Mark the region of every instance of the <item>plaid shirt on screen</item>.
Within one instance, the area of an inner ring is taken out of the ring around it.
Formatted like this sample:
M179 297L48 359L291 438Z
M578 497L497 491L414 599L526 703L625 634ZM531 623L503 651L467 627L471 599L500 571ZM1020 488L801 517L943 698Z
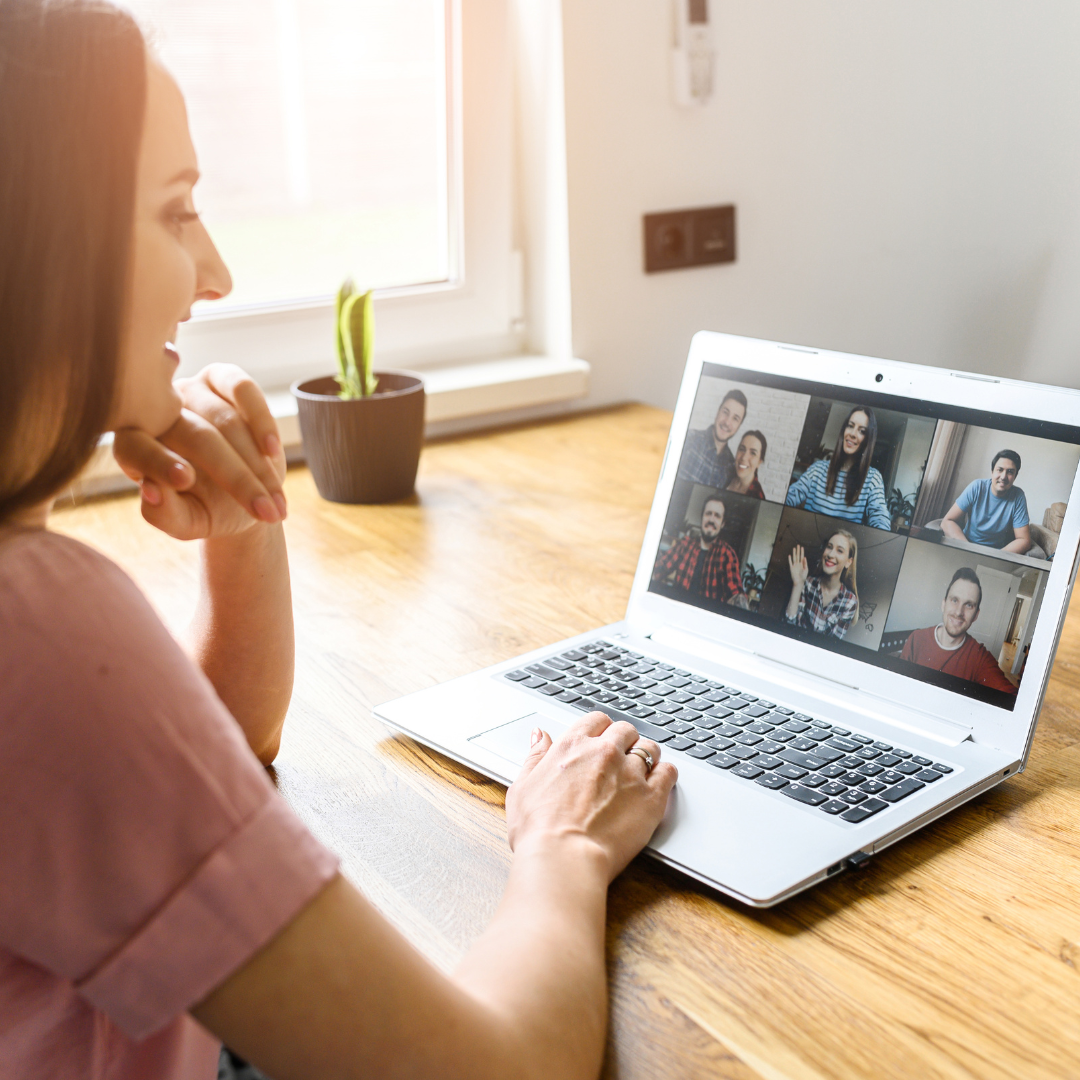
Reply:
M784 614L785 621L792 625L842 639L858 614L858 601L854 592L841 583L839 592L828 605L824 605L820 579L811 575L804 585L796 616L793 620Z
M702 549L699 537L691 535L681 538L663 555L659 558L654 569L653 580L665 580L673 574L672 586L689 592L693 582L699 559L706 559L700 577L700 594L703 598L725 602L743 592L739 560L733 549L722 540L717 539L708 550Z
M689 431L686 438L677 477L717 489L724 489L736 474L734 456L726 444L718 455L713 435L713 427Z

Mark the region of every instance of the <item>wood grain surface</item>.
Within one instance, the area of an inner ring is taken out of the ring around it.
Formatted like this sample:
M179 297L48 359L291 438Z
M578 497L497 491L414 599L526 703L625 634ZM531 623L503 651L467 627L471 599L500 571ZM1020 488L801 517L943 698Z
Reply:
M671 415L638 405L607 412L428 445L413 500L387 507L349 507L322 502L304 468L288 474L290 547L298 641L296 690L275 775L281 791L315 833L342 856L345 871L434 962L449 967L490 918L508 872L501 787L388 731L372 717L373 705L623 617ZM641 857L613 886L610 894L609 963L613 1003L606 1077L771 1079L1080 1077L1080 606L1070 612L1028 770L873 859L865 871L844 874L766 913L745 909ZM144 526L132 496L57 511L53 526L102 550L132 574L171 626L181 627L193 611L197 552Z

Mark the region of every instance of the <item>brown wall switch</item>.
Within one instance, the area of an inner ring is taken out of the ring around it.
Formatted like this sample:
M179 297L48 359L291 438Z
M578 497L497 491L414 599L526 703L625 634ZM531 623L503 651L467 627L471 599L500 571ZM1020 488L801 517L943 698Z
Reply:
M736 261L735 205L724 205L644 215L645 272L651 272Z

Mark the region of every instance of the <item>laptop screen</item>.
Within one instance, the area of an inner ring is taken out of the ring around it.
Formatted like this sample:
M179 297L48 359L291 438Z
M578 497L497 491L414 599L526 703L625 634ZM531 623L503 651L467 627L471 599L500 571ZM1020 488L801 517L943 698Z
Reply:
M1013 709L1080 456L1080 429L707 364L701 376L653 570L650 591L785 635L1000 707Z

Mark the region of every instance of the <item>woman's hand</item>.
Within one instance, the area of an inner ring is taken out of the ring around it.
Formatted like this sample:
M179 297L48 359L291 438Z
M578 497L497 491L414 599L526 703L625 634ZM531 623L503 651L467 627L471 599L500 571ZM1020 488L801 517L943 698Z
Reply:
M614 723L600 712L592 712L580 720L554 746L547 732L534 731L535 742L516 782L508 790L506 801L509 843L515 852L527 849L531 843L577 837L590 842L603 855L609 883L645 845L664 816L670 791L678 778L677 768L660 760L660 746L640 736L629 722ZM641 755L627 753L636 745L650 754L655 765L649 772Z
M121 429L114 434L114 456L126 475L141 485L143 516L147 521L178 540L202 539L239 535L259 523L276 524L288 513L282 487L286 464L278 430L261 390L241 368L228 364L212 364L191 378L176 380L175 384L185 407L174 426L158 439L136 429Z
M800 593L808 577L808 565L803 547L799 545L795 545L788 560L794 588L798 589Z

